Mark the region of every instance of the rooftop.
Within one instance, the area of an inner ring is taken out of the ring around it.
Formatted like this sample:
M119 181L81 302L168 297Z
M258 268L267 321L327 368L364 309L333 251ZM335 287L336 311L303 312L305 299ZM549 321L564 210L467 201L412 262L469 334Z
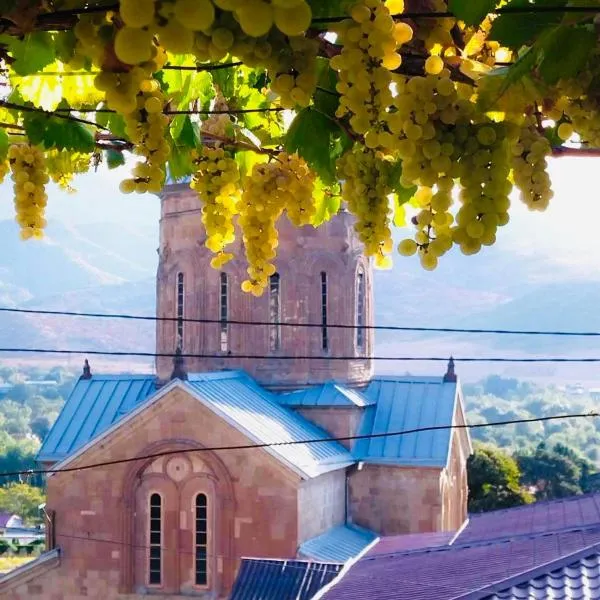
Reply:
M374 532L352 524L348 524L335 527L314 538L308 540L300 545L298 552L300 556L307 557L316 560L336 562L344 563L348 560L358 555L377 539L377 535Z

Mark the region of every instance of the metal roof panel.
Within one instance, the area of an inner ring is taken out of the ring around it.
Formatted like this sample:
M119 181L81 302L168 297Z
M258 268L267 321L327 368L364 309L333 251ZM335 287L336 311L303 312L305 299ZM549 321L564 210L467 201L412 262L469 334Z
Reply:
M278 394L277 398L281 404L289 406L300 407L365 407L374 403L363 395L360 391L351 387L332 382L328 382L324 384L308 387L304 389Z
M343 563L356 556L362 552L366 547L377 539L377 535L371 531L357 526L353 524L347 524L331 528L319 536L309 539L299 546L299 555L322 561L342 562Z

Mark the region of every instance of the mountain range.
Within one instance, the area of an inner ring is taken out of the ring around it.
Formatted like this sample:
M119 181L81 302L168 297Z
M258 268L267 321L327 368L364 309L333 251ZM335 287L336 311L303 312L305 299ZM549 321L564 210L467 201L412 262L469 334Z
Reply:
M600 276L575 274L568 266L554 265L546 255L524 254L499 244L474 257L464 257L459 253L449 253L434 274L422 270L416 261L397 257L393 270L375 272L376 324L455 328L570 330L600 331ZM155 274L157 262L158 225L141 218L138 227L109 221L75 225L51 220L44 240L21 242L16 224L11 220L0 221L0 307L153 315L155 303ZM150 320L99 319L0 312L0 347L79 349L102 351L152 352L154 345L154 323ZM600 356L593 338L407 332L377 331L376 354L388 356L534 356ZM595 365L465 364L460 365L462 375L471 378L490 372L555 381L569 379L592 382L597 378ZM381 361L377 366L381 372L436 373L446 366L427 363ZM150 359L131 359L127 364L139 363L146 368ZM51 358L56 365L63 359L56 356Z

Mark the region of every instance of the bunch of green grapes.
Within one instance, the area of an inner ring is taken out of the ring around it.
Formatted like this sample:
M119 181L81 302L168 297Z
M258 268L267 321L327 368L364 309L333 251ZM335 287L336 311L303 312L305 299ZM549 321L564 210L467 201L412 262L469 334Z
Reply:
M391 192L388 182L387 166L380 152L367 148L360 144L356 144L351 151L346 152L338 161L339 178L343 181L342 190L342 198L347 204L349 210L356 218L355 229L364 246L366 255L375 257L375 265L382 268L390 266L390 259L389 255L392 249L392 237L390 223L390 203L388 197Z
M541 211L545 210L553 196L550 179L547 170L547 158L551 153L552 149L549 140L537 130L534 117L528 117L521 129L517 141L511 147L513 158L512 162L513 176L515 184L520 191L520 198L530 210Z
M352 7L350 12L351 18L343 21L337 29L342 47L341 53L331 59L330 64L338 73L337 91L341 94L339 107L336 112L338 119L350 114L349 124L358 135L364 135L364 142L368 148L379 149L389 149L394 147L394 137L387 128L386 119L388 108L392 103L392 71L400 67L402 60L398 50L400 45L412 40L412 29L404 22L395 23L384 0L361 0Z
M233 258L233 254L225 252L226 247L235 240L235 227L234 220L240 195L239 186L240 175L237 163L222 147L210 147L205 145L195 153L193 159L195 170L191 186L197 193L202 204L202 219L206 232L206 247L216 255L211 262L212 268L220 268Z
M47 222L44 217L47 198L45 187L49 180L45 163L44 155L41 149L30 144L14 144L9 147L8 156L12 177L14 184L16 219L21 229L21 238L25 240L33 238L39 239L43 237L43 232Z
M8 161L7 159L4 159L0 160L0 183L2 183L10 170L10 166Z
M74 175L85 173L89 171L92 156L89 154L53 149L46 152L45 157L47 172L52 180L63 189L69 192L74 192L75 190L71 185Z
M315 177L306 164L298 155L281 152L268 163L255 164L251 173L245 182L242 197L238 205L239 218L238 222L242 231L245 253L248 263L248 279L242 283L242 290L260 296L268 285L269 278L276 270L273 262L278 244L278 234L276 223L286 209L291 222L298 226L310 223L316 209L313 198L313 185Z

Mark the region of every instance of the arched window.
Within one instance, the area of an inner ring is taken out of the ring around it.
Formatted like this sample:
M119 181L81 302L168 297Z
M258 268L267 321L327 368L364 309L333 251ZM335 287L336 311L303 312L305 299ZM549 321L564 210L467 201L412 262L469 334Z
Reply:
M207 496L202 493L196 495L195 507L195 584L203 586L208 585L208 513Z
M149 530L148 583L151 585L160 585L162 582L162 553L161 549L162 543L162 499L160 494L154 493L150 496L149 505Z
M225 353L229 347L229 342L228 335L229 331L228 322L229 317L228 314L228 277L226 273L222 272L221 271L220 276L219 314L220 322L220 350Z
M356 297L356 342L357 350L364 351L365 347L366 332L364 328L366 320L365 316L365 274L361 267L357 274L356 291L357 296Z
M323 270L320 275L321 279L321 342L322 350L326 353L329 349L329 343L327 323L328 321L328 314L327 309L328 303L327 274Z
M280 326L281 316L280 287L280 276L278 273L274 273L270 278L269 283L269 319L271 323L269 341L271 351L276 351L280 349L281 343L281 324Z
M185 291L184 286L184 274L180 272L177 274L176 295L176 327L177 341L176 346L183 348L184 318L184 295Z

